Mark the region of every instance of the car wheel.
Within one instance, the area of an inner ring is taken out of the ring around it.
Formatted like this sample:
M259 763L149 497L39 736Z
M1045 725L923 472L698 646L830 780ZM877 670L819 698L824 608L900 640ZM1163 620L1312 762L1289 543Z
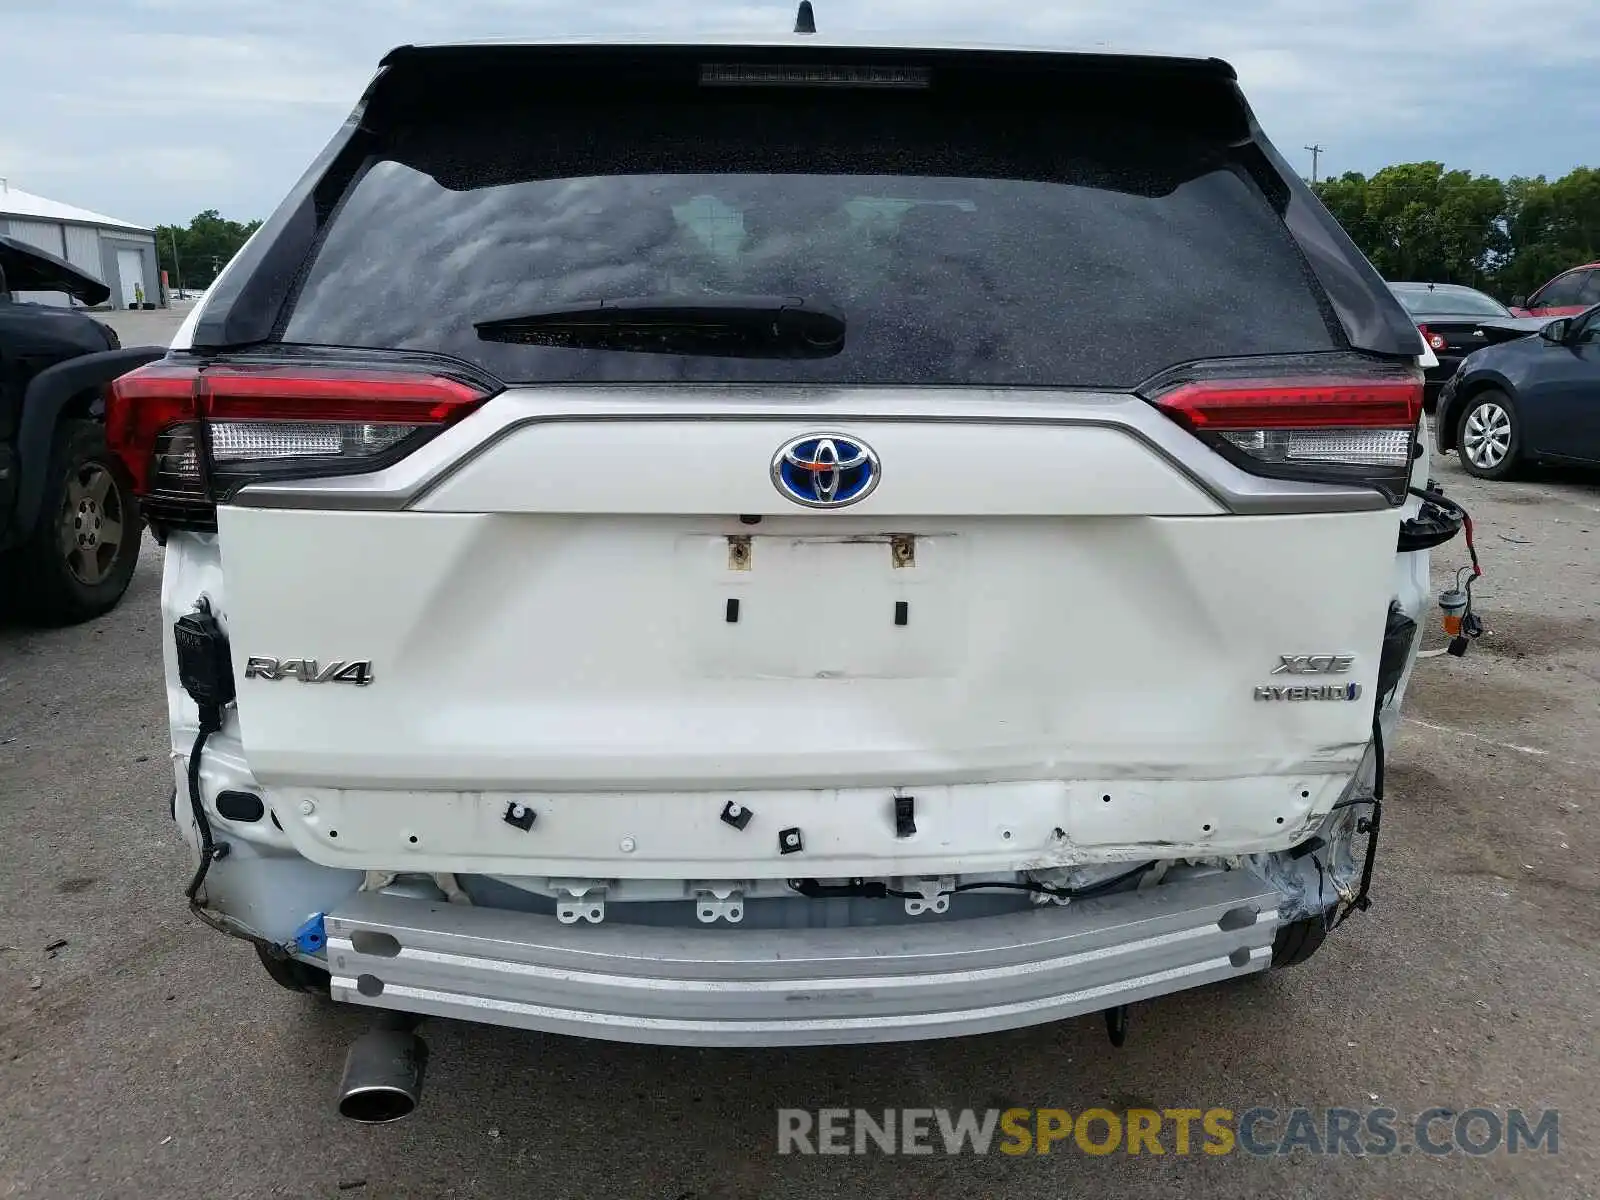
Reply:
M137 501L123 465L108 450L101 422L76 418L59 424L48 464L48 476L37 526L6 564L22 615L43 624L74 624L97 617L114 607L125 593L135 569L141 536L141 520Z
M254 947L262 965L274 982L291 991L323 996L330 995L330 976L328 971L289 957L255 942Z
M1459 458L1467 473L1481 478L1498 480L1510 477L1518 467L1521 449L1518 420L1510 397L1498 390L1488 390L1471 397L1464 407L1456 439Z

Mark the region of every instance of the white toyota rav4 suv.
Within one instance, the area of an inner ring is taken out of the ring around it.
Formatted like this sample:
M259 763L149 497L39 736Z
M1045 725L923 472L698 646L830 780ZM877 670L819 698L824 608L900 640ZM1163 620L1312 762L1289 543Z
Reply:
M189 899L207 922L253 942L274 980L393 1014L346 1076L346 1113L381 1120L415 1104L424 1053L408 1026L424 1014L635 1042L761 1046L942 1037L1106 1011L1117 1041L1130 1002L1307 958L1371 882L1386 723L1402 692L1428 587L1427 554L1403 541L1424 481L1418 332L1377 275L1261 133L1225 62L1104 55L846 47L800 38L779 45L487 45L394 50L335 139L199 305L165 356L117 383L107 423L166 553L162 603L178 826L197 856Z

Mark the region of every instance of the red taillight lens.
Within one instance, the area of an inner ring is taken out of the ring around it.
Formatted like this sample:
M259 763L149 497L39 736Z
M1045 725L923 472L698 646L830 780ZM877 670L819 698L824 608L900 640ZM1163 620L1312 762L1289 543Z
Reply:
M1246 470L1275 477L1327 482L1351 482L1378 488L1396 502L1404 493L1424 397L1421 377L1414 370L1400 377L1365 379L1214 379L1186 382L1153 399L1172 418L1200 436Z
M197 374L194 368L178 366L158 361L126 374L113 382L106 406L106 434L109 448L120 457L133 479L135 492L143 496L151 490L156 442L163 432L176 426L193 423L197 413L195 390Z
M133 476L136 491L144 497L217 498L257 479L290 475L343 474L373 469L476 408L490 393L471 384L441 375L405 371L282 365L185 365L163 360L117 379L107 406L107 440Z
M1157 398L1158 405L1195 432L1331 428L1411 428L1421 412L1423 390L1420 380L1401 380L1347 381L1334 380L1280 381L1209 380L1185 384Z
M1448 348L1448 342L1442 335L1432 331L1424 324L1419 324L1418 329L1420 334L1431 349L1436 352L1442 352Z

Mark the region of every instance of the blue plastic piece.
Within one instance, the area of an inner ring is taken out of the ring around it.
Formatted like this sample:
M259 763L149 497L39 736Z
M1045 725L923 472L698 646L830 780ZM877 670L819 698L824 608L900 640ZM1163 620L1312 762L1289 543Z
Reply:
M294 935L295 946L301 953L316 954L325 950L326 936L324 925L324 913L318 912L311 917L297 929Z

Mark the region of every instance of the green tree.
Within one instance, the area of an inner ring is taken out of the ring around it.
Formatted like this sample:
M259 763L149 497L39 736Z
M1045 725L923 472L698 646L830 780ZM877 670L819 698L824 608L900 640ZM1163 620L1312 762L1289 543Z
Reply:
M160 267L167 271L170 285L176 289L180 280L185 288L207 287L261 223L260 219L242 223L221 217L217 210L207 210L193 217L187 226L159 225L156 231Z
M1511 253L1494 281L1505 296L1527 295L1551 277L1572 266L1600 258L1600 169L1580 167L1552 183L1542 176L1531 178L1515 177L1508 183L1505 221Z
M1316 193L1378 270L1388 279L1462 283L1481 288L1505 300L1528 294L1562 270L1600 258L1600 168L1580 167L1559 179L1513 177L1509 182L1464 171L1449 171L1439 162L1390 165L1369 177L1353 171L1315 184Z
M1448 171L1438 161L1387 166L1368 179L1355 171L1317 185L1317 191L1330 210L1386 278L1481 285L1509 248L1503 222L1506 205L1506 187L1497 179L1464 171Z

